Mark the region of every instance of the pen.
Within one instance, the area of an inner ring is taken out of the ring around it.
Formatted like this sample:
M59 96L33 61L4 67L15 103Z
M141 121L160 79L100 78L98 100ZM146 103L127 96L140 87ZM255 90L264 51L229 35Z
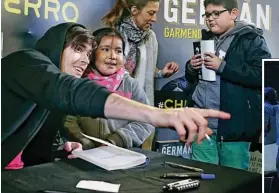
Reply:
M210 145L213 145L211 138L207 135L209 134L205 134L206 139L209 141Z
M170 173L164 174L161 176L160 176L161 178L178 179L194 178L198 178L208 180L215 179L215 174L207 174L196 172L194 173Z
M62 191L48 190L41 190L37 192L44 193L76 193L74 192L70 192L66 191L68 192Z
M178 164L170 162L163 162L166 164L172 166L174 166L186 169L192 170L198 172L203 172L203 169L199 168L197 168L193 167L180 164Z

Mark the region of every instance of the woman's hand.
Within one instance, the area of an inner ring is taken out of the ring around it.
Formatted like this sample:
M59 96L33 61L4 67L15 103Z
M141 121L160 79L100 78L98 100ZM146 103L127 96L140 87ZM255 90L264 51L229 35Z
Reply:
M164 78L168 78L170 77L179 70L179 65L175 62L169 62L169 64L168 62L162 70L162 75Z

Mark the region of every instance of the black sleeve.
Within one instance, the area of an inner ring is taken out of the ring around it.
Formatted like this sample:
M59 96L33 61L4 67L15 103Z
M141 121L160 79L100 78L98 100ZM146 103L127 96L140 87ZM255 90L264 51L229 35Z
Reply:
M186 79L188 86L188 90L189 88L190 92L193 92L196 86L197 85L199 80L198 77L199 70L192 69L190 66L190 61L189 59L186 63L185 68L185 81Z
M32 100L48 109L56 108L68 114L97 117L104 117L104 108L106 100L110 93L106 88L97 85L88 79L79 79L65 73L63 73L45 56L41 53L35 50L27 50L14 53L2 59L2 84L4 84L13 92L23 98Z
M269 51L266 43L263 37L259 36L255 38L244 41L242 41L242 44L248 49L244 50L243 49L243 54L245 54L244 61L240 61L235 57L228 60L226 60L226 65L221 75L222 78L231 82L242 85L248 87L261 87L262 85L262 59L267 59L271 58L271 55Z
M193 84L198 80L198 74L199 70L192 69L190 66L190 61L189 59L186 63L185 68L185 79L186 79L188 83Z

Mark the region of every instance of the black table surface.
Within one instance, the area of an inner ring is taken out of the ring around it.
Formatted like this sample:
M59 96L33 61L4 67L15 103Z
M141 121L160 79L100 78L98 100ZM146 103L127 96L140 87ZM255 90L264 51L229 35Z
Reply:
M125 170L107 171L94 165L80 159L64 160L54 162L25 168L17 171L8 171L2 172L1 181L2 181L1 185L2 193L23 193L36 192L39 190L54 190L68 192L85 193L96 192L91 190L83 190L75 187L80 180L90 180L103 181L116 184L121 184L119 192L122 193L156 193L163 192L162 188L165 184L177 181L176 179L161 179L160 176L165 173L176 172L192 172L178 168L174 168L164 164L165 161L173 162L196 167L204 169L204 173L211 173L216 175L216 179L212 180L201 180L200 187L186 192L195 193L236 193L249 192L258 193L262 192L262 178L261 174L210 164L194 161L172 156L165 155L155 152L138 149L133 149L143 153L150 158L150 163L148 166Z

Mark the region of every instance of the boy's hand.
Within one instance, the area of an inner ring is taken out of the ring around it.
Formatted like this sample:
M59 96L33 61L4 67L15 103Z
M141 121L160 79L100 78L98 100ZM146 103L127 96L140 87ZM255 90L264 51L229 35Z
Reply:
M201 58L201 54L196 54L198 55L195 55L191 58L190 63L192 68L196 70L201 69L203 63L203 59Z
M209 52L205 53L204 54L204 63L205 67L211 69L215 71L217 71L222 61L220 58L213 53L207 53Z

